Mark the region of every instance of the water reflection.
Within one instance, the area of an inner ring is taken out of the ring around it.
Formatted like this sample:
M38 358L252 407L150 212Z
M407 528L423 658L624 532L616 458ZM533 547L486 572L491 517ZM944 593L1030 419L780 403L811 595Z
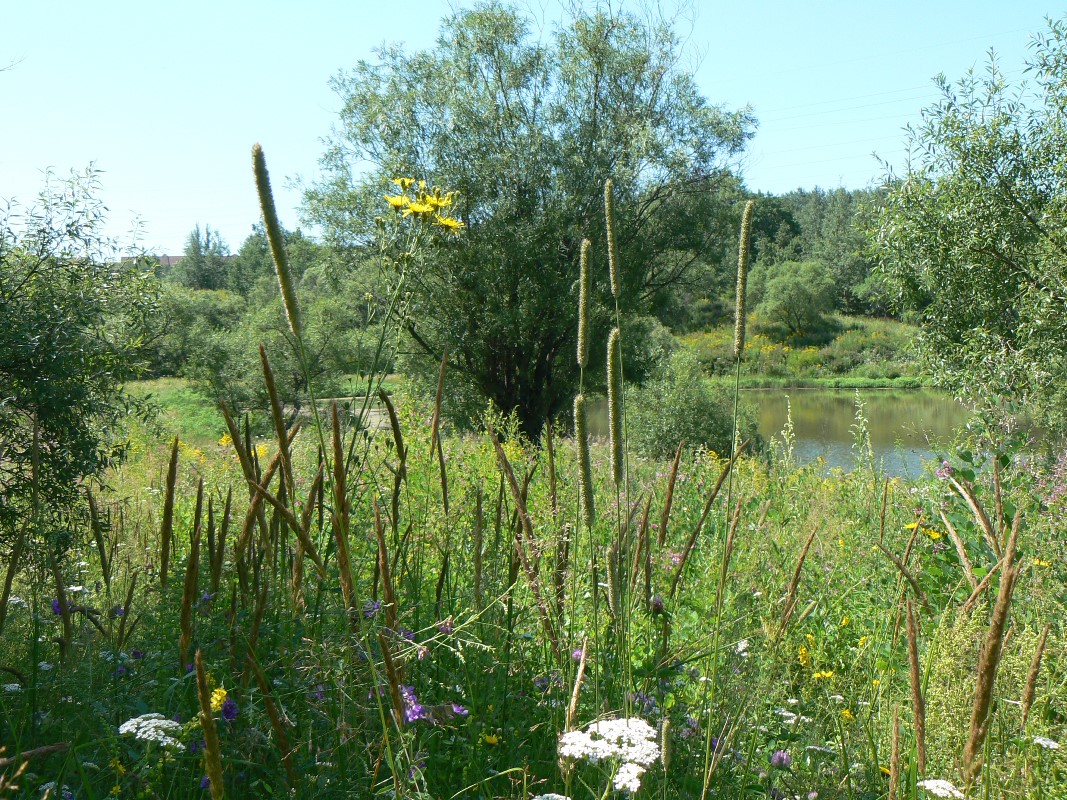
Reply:
M875 459L888 475L913 476L921 474L923 461L933 458L939 448L944 448L969 418L969 412L950 397L934 391L873 390L859 392L859 399L863 403ZM787 402L791 405L795 439L794 454L799 463L808 463L822 456L828 468L839 467L849 471L855 464L853 425L856 417L856 392L843 390L754 390L744 392L744 396L757 406L760 433L768 441L772 436L780 438L786 422Z

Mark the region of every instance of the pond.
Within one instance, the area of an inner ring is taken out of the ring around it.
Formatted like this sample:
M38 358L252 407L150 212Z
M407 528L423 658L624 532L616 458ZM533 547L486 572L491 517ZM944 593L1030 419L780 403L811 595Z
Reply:
M949 445L957 431L968 421L971 413L949 396L932 390L868 390L859 392L858 397L863 404L875 460L887 475L916 477L921 474L923 461L933 459ZM777 389L744 391L742 396L756 405L761 436L769 442L772 436L780 439L787 419L787 404L790 408L794 429L794 455L799 464L809 463L822 457L828 469L838 467L849 471L855 466L854 431L857 392L848 390Z

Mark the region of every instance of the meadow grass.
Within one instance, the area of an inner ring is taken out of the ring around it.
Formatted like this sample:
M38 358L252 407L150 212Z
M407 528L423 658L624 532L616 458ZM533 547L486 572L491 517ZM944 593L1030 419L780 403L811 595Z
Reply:
M74 541L62 564L73 633L65 643L53 580L41 565L17 579L0 650L7 685L0 695L3 740L12 754L60 744L65 749L33 758L20 782L34 794L47 778L78 796L200 797L204 769L198 686L179 641L184 626L212 684L235 702L232 720L216 713L223 779L231 796L260 796L298 786L298 796L367 796L386 791L404 796L527 797L549 791L598 796L612 785L612 765L559 764L556 747L573 696L577 727L615 715L641 718L667 731L670 769L649 768L639 792L649 796L699 797L708 773L711 797L746 792L771 796L876 797L888 794L893 708L901 708L900 796L921 796L919 780L943 777L962 789L972 704L998 581L965 614L961 609L973 591L938 513L944 510L979 579L1000 563L969 502L944 478L886 482L866 470L827 474L742 457L735 467L738 524L724 576L727 521L723 498L703 512L726 463L716 454L696 451L680 458L661 545L658 516L619 508L607 447L591 451L598 518L585 539L575 538L578 473L571 448L556 444L554 489L548 482L545 450L512 435L501 445L519 494L507 489L493 445L482 437L440 437L449 504L443 505L441 462L430 455L432 407L405 399L397 405L398 428L363 437L361 484L350 486L348 554L354 597L344 601L338 570L336 503L315 479L318 449L309 430L294 440L292 499L261 501L265 530L247 510L251 492L232 446L178 449L170 580L161 587L159 539L169 441L146 433L137 457L114 475L114 491L97 498L112 550L110 591L103 581L98 548L86 534ZM1034 741L1063 739L1062 545L1022 471L1002 479L1001 506L1026 509L1017 589L1027 602L1011 604L992 694L997 701L971 792L1017 797L1055 797L1062 790L1060 753ZM562 657L554 652L537 608L534 578L553 585L559 535L573 547L560 607L549 612ZM630 457L632 504L663 509L671 466ZM181 750L117 733L124 721L152 711L179 720ZM925 700L925 772L918 767L905 607L915 599L915 657ZM225 548L216 587L203 545L192 585L189 559L200 481L213 509L200 508L199 527ZM304 525L326 564L326 579L315 578L290 523ZM989 471L975 475L976 497L1000 537ZM635 536L622 554L610 554L620 515ZM247 454L262 472L278 449L261 445ZM1051 626L1038 668L1033 659L1046 623ZM582 647L587 649L580 691L573 693ZM1021 703L1028 695L1033 709L1023 726ZM252 530L242 556L234 548ZM230 515L221 512L232 489Z
M0 743L0 789L13 796L179 798L224 797L567 798L860 798L946 796L1041 798L1067 795L1061 746L1067 719L1062 525L1067 507L1063 468L1042 469L1027 457L961 452L915 482L884 478L865 460L849 473L792 465L786 447L771 459L679 447L673 461L643 460L627 451L619 314L609 353L614 404L611 443L522 437L515 419L490 412L480 434L450 435L440 413L445 364L434 402L382 391L380 426L355 404L290 422L271 390L273 439L259 440L224 406L218 423L204 410L169 423L200 438L187 442L169 426L131 428L130 457L93 496L92 521L72 519L69 531L32 531L37 548L11 579L0 610ZM299 307L289 292L290 324L300 338ZM178 406L186 388L156 383ZM264 383L272 389L269 355L263 351Z

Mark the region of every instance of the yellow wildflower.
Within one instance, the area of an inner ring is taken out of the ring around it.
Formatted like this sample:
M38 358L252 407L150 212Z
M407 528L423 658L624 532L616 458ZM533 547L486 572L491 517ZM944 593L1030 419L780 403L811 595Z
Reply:
M414 184L414 178L393 178L391 182L400 187L401 189L406 191L408 189Z
M258 458L262 459L266 457L269 451L269 447L266 443L262 443L255 446L255 452Z
M867 644L869 640L869 636L865 635L858 640L857 647L862 648Z
M1047 560L1043 560L1037 557L1033 557L1033 565L1040 567L1047 567L1051 566L1051 562Z
M412 202L408 201L407 206L402 212L404 216L417 215L421 215L429 213L433 211L433 207L427 203L419 202Z
M919 527L921 523L918 521L914 521L904 525L904 530L914 530Z
M850 709L846 708L841 710L841 715L844 721L849 722L853 721L854 717Z
M113 757L109 762L109 766L120 776L126 774L126 768L119 758Z
M880 686L880 679L877 679L877 678L872 680L872 686L876 688Z
M500 738L497 734L485 733L483 735L483 739L486 745L493 746L499 744Z
M842 618L840 625L843 627L846 626L850 623L850 616L846 615Z
M227 693L225 689L220 687L214 690L211 695L210 704L212 712L220 712L227 697Z
M942 534L939 530L931 528L932 529L927 529L927 533L930 538L935 541L941 538Z
M435 214L434 217L434 224L442 227L451 232L457 233L465 226L463 222L452 217Z
M218 441L218 445L221 447L227 447L232 445L233 440L229 433L225 433Z
M811 657L809 649L806 646L802 645L798 648L798 660L803 667L811 667Z
M397 210L403 209L410 204L410 199L405 195L401 194L399 195L383 195L384 198L391 207Z
M818 671L813 674L813 680L829 679L833 677L834 673L833 671Z

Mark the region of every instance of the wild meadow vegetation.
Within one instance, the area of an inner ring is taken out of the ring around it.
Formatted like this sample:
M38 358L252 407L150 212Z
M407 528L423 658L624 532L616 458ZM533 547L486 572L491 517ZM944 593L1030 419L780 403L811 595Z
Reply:
M252 150L263 224L235 260L199 230L171 275L145 262L100 258L99 213L84 182L44 199L24 226L2 225L0 404L0 796L65 798L338 797L445 798L1046 798L1067 797L1067 641L1064 637L1067 481L1055 396L1031 397L1058 374L1053 326L1064 285L1058 228L1027 220L1000 229L1015 258L1017 328L991 303L971 318L933 293L944 282L960 303L969 287L936 272L974 265L919 236L925 213L947 200L914 175L880 193L745 198L717 158L742 146L752 119L708 106L671 61L675 39L626 17L578 17L549 57L531 44L519 16L492 3L449 19L437 50L410 58L395 48L338 80L352 152L375 156L376 174L352 186L341 141L325 157L336 173L307 197L326 232L322 244L279 227L262 148ZM739 388L764 382L809 383L939 380L965 394L965 363L983 365L975 428L915 481L885 477L875 461L861 404L854 423L854 470L797 464L790 422L771 441L758 440ZM1002 424L1009 409L1039 407L1050 436L1042 447ZM1067 34L1054 23L1035 60L1056 105L1055 58ZM636 98L672 116L655 141L634 137ZM473 137L461 154L436 114L445 103ZM581 102L606 87L590 108L616 112L593 143ZM932 143L955 142L934 124L957 111L955 95L929 114ZM701 123L714 132L683 159L673 147ZM590 407L604 397L609 435L589 436ZM924 301L896 309L911 321L881 319L895 291ZM1060 128L1020 125L1038 151ZM877 270L853 246L858 235L876 242ZM515 71L508 81L477 83L486 65ZM899 262L936 245L947 263ZM1047 222L1060 200L1025 194ZM648 186L640 165L652 162L672 179ZM412 74L425 77L429 103L406 93ZM943 172L940 183L958 204L963 178ZM551 109L545 126L514 109ZM459 75L472 84L460 98L445 91ZM401 125L383 111L410 103ZM994 364L1008 350L1016 373Z

